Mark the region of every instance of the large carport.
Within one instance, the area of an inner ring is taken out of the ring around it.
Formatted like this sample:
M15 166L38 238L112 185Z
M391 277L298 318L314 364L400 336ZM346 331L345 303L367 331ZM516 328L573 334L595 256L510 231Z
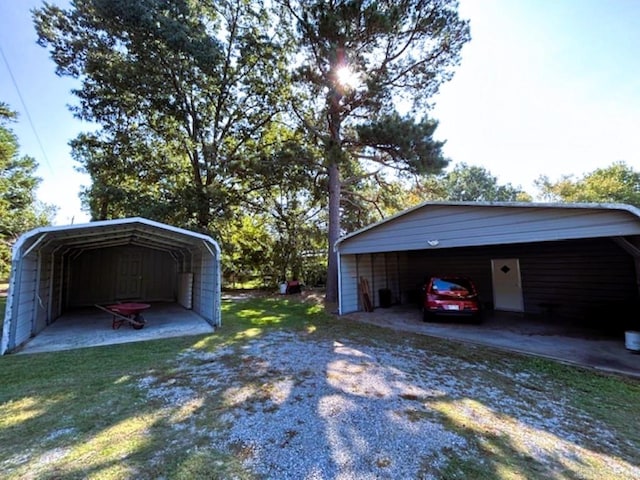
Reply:
M335 246L338 255L339 275L339 314L364 311L360 282L367 279L374 307L411 304L419 301L421 287L426 277L439 274L459 274L473 277L478 288L480 299L489 310L512 312L542 319L575 324L613 333L640 323L640 313L637 309L639 293L640 227L640 211L635 207L619 204L574 204L427 202L339 239Z
M89 312L105 314L93 306L129 301L152 303L152 311L155 305L172 305L188 313L191 318L194 314L214 328L221 324L220 302L221 296L220 248L210 236L137 217L94 222L86 224L39 228L26 233L16 243L13 250L12 266L0 353L5 354L16 350L63 317L78 316L78 312ZM180 329L180 317L174 308L171 318L174 325L163 327L166 331ZM85 320L85 328L91 321Z

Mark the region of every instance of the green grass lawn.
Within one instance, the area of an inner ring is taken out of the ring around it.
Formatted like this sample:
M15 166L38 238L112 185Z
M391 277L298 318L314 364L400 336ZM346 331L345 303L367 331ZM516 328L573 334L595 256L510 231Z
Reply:
M411 399L428 406L434 418L449 430L467 438L470 445L483 455L481 461L458 452L443 452L448 461L437 467L436 478L549 478L549 467L526 453L527 433L518 431L520 423L488 408L483 397L472 394L482 385L521 397L524 392L535 398L545 397L576 413L567 436L580 445L578 458L554 478L603 478L621 465L638 465L640 448L640 382L619 377L605 375L540 359L502 353L478 347L460 348L460 344L348 322L325 314L321 306L292 299L264 298L223 304L223 327L213 334L53 353L0 356L0 477L7 479L37 478L41 479L78 478L123 479L257 478L243 463L243 452L218 449L211 445L210 434L226 429L221 419L230 409L226 390L198 390L198 399L179 408L148 396L144 387L146 379L153 378L167 386L167 396L185 386L197 388L183 368L186 352L222 352L226 368L239 372L237 381L243 381L242 348L249 342L278 331L285 331L309 341L339 341L393 351L401 346L426 352L432 357L467 365L466 369L451 369L451 378L472 385L466 398L434 399ZM587 431L593 424L612 433L608 441L591 438ZM257 387L255 378L246 381L265 394L268 374ZM548 414L541 405L531 404L531 416ZM208 365L205 357L190 361L192 367ZM505 426L498 432L491 428L491 421ZM417 410L407 410L407 415L424 415ZM419 372L420 363L409 366Z

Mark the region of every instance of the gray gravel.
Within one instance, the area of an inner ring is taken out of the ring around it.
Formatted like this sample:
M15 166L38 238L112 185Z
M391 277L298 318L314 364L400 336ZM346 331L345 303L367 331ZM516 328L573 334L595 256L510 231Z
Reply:
M571 467L593 453L580 446L584 435L615 448L615 441L607 430L595 424L585 427L579 414L560 399L550 400L544 391L521 388L534 379L527 373L502 372L480 362L469 362L400 345L396 348L356 345L347 340L320 341L292 332L273 332L246 343L239 351L227 347L210 354L194 350L183 354L177 380L164 381L150 375L139 383L149 397L164 402L168 408L178 409L189 404L208 405L207 396L225 399L218 418L224 426L204 433L197 413L175 423L175 428L184 432L186 439L206 435L212 448L233 453L243 459L245 467L259 476L272 479L436 479L452 456L483 461L474 444L448 427L453 423L464 425L465 419L490 436L506 437L526 455L546 466L549 473ZM503 391L486 383L487 375L511 377L515 390ZM640 468L620 461L611 467L628 478L640 478ZM446 408L455 403L455 418ZM614 457L603 456L605 462Z

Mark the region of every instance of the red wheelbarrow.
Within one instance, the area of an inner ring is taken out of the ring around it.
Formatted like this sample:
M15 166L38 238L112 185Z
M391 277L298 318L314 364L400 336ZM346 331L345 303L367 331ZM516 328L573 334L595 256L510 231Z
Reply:
M95 304L96 307L112 315L112 329L118 329L125 322L130 324L135 329L142 329L146 323L146 322L141 313L143 311L150 308L151 304L129 302L111 305L105 307Z

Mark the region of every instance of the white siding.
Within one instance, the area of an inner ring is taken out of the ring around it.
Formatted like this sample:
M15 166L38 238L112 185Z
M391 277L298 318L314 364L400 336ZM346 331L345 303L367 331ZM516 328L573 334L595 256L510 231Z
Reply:
M193 255L193 271L194 275L193 296L193 310L210 322L212 318L207 313L205 306L206 292L206 285L204 284L202 276L206 270L206 266L202 254L199 252Z
M32 333L35 334L47 326L50 322L50 312L49 308L51 292L52 266L51 256L39 252L39 261L37 286L34 324L33 323Z

